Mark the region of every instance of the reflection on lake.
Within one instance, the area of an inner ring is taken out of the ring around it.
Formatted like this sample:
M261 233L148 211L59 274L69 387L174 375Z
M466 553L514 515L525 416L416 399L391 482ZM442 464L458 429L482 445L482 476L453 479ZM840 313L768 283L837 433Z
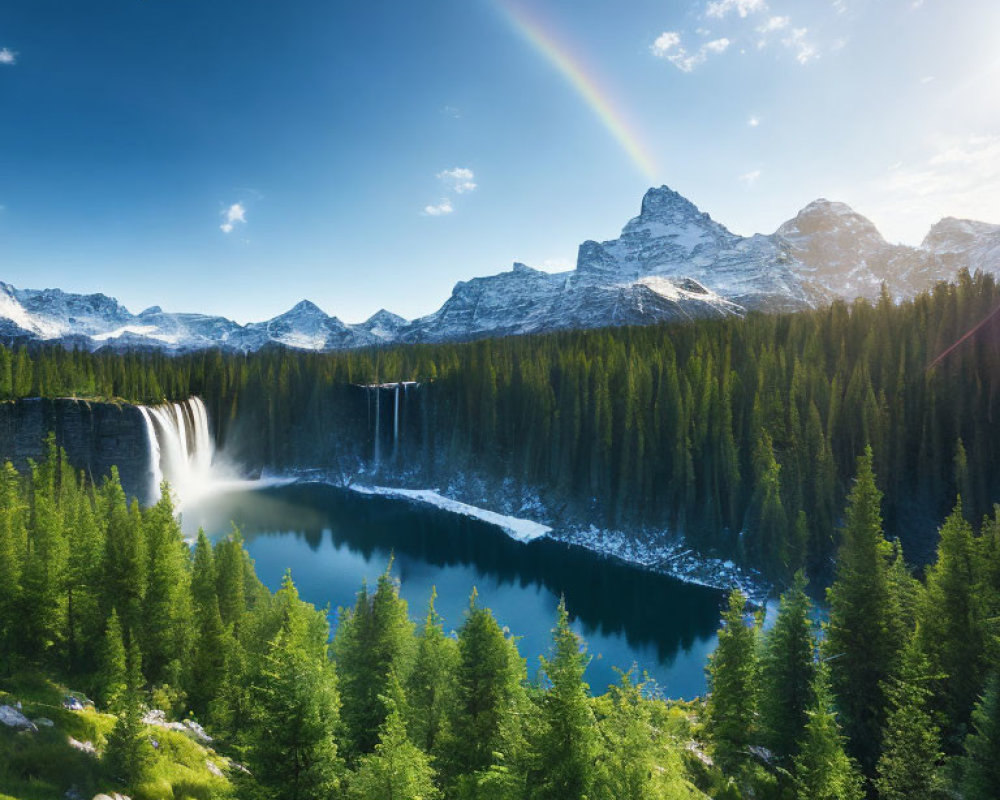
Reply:
M538 655L546 654L560 594L565 596L575 629L586 638L593 659L586 675L596 694L618 679L613 667L628 668L634 663L657 681L669 696L692 697L705 691L704 664L714 645L722 594L715 590L685 584L546 539L524 544L512 540L494 527L477 520L391 498L366 496L326 485L306 483L212 495L184 509L181 520L186 534L193 535L202 527L213 538L224 536L235 522L241 529L261 580L275 590L288 567L303 598L321 608L351 605L363 579L372 584L395 553L394 571L413 618L422 621L432 586L438 588L437 608L449 628L460 627L472 588L477 587L481 604L492 609L498 621L520 637L519 648L533 677L538 667Z

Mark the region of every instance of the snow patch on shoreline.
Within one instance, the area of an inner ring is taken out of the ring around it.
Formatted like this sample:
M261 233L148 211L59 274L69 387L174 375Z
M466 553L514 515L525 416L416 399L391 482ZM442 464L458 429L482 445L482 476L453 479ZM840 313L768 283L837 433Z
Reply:
M352 484L348 488L352 491L362 494L392 497L430 505L446 511L478 519L500 528L510 537L524 544L551 534L552 528L537 522L498 513L464 503L444 496L436 491L428 489L410 489Z
M546 537L555 541L583 548L599 556L610 558L688 583L726 592L736 588L740 589L754 605L764 607L775 589L758 571L740 565L731 560L698 553L680 536L668 530L642 528L623 530L584 525L568 520L550 526L536 520L551 521L562 515L552 511L537 493L506 480L500 486L459 474L442 490L430 490L354 483L357 473L313 469L290 471L279 477L285 481L323 484L343 490L429 504L447 511L464 514L498 526L508 535L523 543ZM512 513L506 514L485 509L471 503L490 504ZM415 483L420 479L413 475L387 476L402 481Z

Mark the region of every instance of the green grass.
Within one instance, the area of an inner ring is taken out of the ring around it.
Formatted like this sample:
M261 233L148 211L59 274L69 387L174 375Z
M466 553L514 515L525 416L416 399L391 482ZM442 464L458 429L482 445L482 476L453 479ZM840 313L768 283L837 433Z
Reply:
M70 746L68 737L94 744L100 754L116 717L90 709L80 712L66 711L61 705L68 689L38 675L26 675L0 681L0 704L21 700L24 713L31 719L45 717L54 721L54 727L39 727L38 733L20 733L0 725L0 800L62 800L67 790L74 786L84 798L90 798L99 792L121 791L135 800L213 800L232 797L232 787L228 780L213 775L205 764L209 760L223 769L226 762L213 751L179 732L155 727L148 727L148 734L159 742L156 758L145 780L137 786L121 787L108 778L98 757L84 753Z

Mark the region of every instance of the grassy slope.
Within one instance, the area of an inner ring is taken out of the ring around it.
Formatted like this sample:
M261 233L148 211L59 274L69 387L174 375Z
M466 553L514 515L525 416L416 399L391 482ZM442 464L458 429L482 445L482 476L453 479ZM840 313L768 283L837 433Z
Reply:
M24 713L31 719L43 717L53 720L54 727L40 727L38 733L19 733L0 725L0 800L62 800L72 786L87 800L99 792L123 791L104 774L98 758L71 747L69 737L94 744L100 752L115 722L114 716L93 711L73 712L62 709L61 702L66 693L65 688L46 680L34 678L0 681L0 703L22 702ZM214 776L207 767L208 759L223 769L226 760L182 733L150 726L150 735L159 742L158 757L148 782L124 791L135 800L206 800L231 796L231 786L226 779Z

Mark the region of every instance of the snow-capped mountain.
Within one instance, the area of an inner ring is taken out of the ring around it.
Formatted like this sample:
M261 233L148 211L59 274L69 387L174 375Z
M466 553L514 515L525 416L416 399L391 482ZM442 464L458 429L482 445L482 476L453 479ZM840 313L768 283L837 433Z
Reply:
M321 351L410 342L432 342L547 331L738 315L748 310L785 311L814 307L838 298L877 297L883 283L894 298L908 297L954 275L962 268L1000 273L1000 225L946 218L933 226L919 248L889 244L870 221L844 204L821 199L811 203L771 234L745 237L734 234L675 191L665 186L648 190L638 215L627 223L618 239L581 243L575 269L560 273L543 272L517 262L510 271L459 282L440 310L410 322L383 309L361 324L346 324L306 299L271 320L243 325L219 316L165 312L156 306L134 314L105 294L75 295L57 289L21 290L0 282L0 337L7 341L56 341L92 349L154 347L178 352L216 347L247 352L271 345Z

